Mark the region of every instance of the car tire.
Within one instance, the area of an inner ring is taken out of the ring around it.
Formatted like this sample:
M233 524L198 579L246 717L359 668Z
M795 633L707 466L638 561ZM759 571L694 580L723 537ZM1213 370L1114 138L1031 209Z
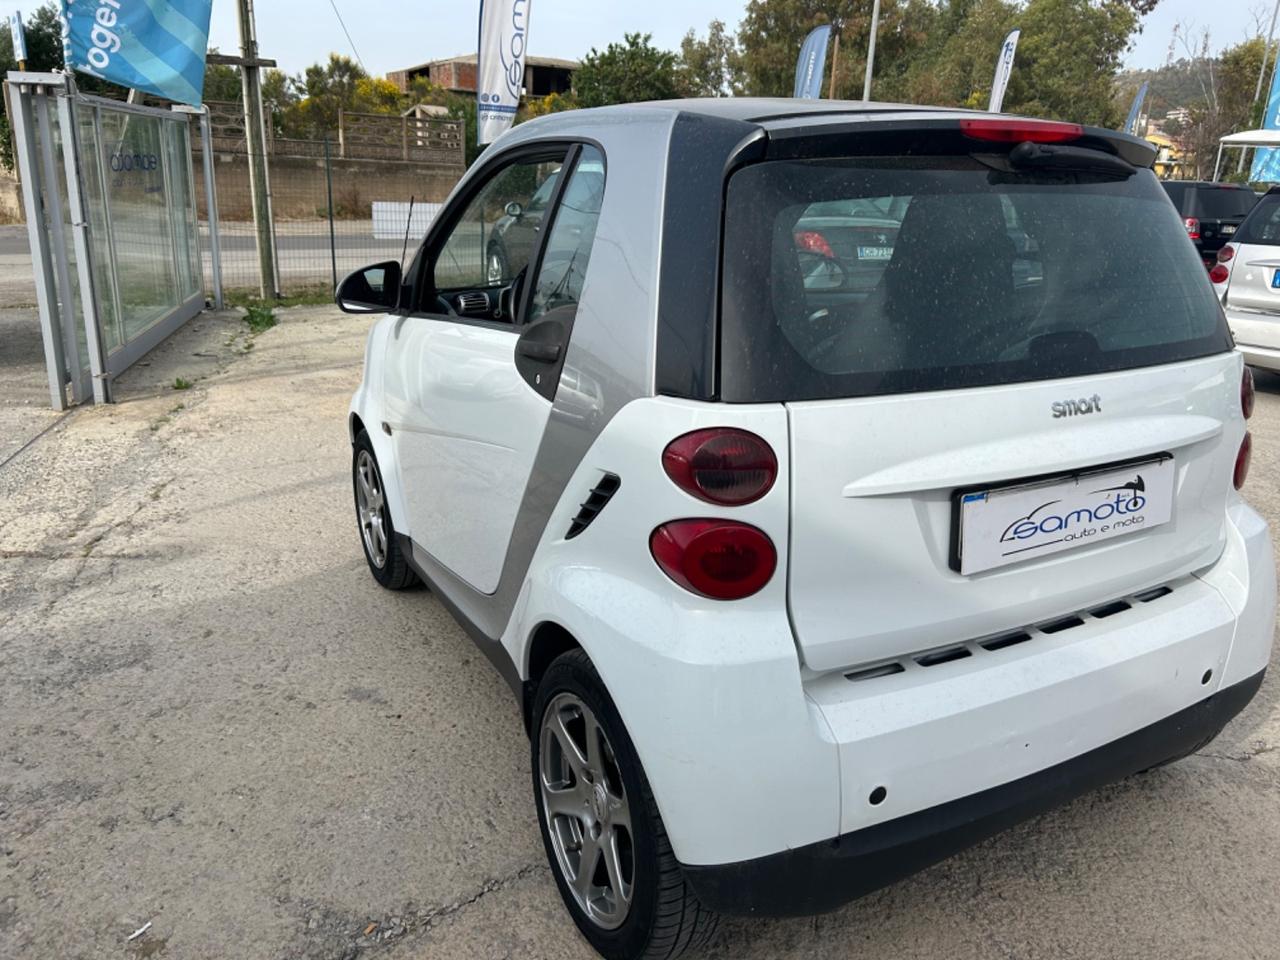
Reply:
M534 702L531 751L534 795L545 851L561 897L582 935L606 960L653 960L678 957L688 949L703 946L714 932L718 918L699 903L673 854L658 808L634 747L618 713L590 659L579 649L562 654L549 666L538 687ZM591 857L590 874L583 871L583 856ZM588 745L596 732L594 752Z
M401 590L417 585L420 581L408 563L400 546L385 496L385 488L376 456L366 431L361 430L353 446L352 476L357 524L364 553L371 573L376 581L386 589Z

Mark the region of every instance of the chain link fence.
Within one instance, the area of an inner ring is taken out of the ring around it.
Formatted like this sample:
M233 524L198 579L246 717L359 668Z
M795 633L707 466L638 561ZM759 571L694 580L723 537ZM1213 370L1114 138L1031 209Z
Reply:
M277 286L282 297L330 297L335 283L349 272L379 260L400 259L407 233L410 249L424 236L430 220L465 169L462 122L410 114L403 116L340 114L334 135L316 141L268 137L266 157L272 225L275 239ZM212 160L223 293L233 300L257 297L262 286L250 175L251 165L239 103L210 103ZM212 289L211 233L204 187L203 145L196 129L193 142L206 288Z

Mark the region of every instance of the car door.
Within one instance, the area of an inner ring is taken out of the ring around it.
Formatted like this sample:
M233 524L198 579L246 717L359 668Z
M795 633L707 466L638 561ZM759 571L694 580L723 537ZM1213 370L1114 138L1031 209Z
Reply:
M564 216L564 197L582 194L581 178L603 175L602 160L583 163L584 147L563 145L528 149L493 161L468 192L442 214L441 227L428 238L417 309L397 322L387 347L384 405L404 495L408 535L423 551L479 592L492 593L498 585L510 537L551 408L594 233L594 218L599 212L599 191L585 232L580 213ZM550 200L540 212L532 199L551 182ZM533 241L506 242L514 236L532 236ZM532 207L538 222L525 220Z

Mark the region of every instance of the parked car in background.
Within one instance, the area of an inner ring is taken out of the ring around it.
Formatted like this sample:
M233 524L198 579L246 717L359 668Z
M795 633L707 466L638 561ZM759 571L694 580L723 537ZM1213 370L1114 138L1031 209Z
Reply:
M1249 364L1280 372L1280 187L1274 187L1267 192L1241 224L1232 240L1221 248L1209 276L1224 306L1228 322L1238 349Z
M792 915L827 911L1088 790L1199 750L1256 694L1270 657L1277 585L1267 524L1238 494L1248 472L1253 385L1194 250L1151 169L1154 148L1117 131L958 110L825 101L725 99L623 105L543 116L517 126L489 147L453 191L407 270L392 260L352 274L337 290L343 310L375 314L348 419L357 534L374 581L391 590L425 582L511 684L529 735L530 787L551 876L577 929L610 960L666 960L706 940L718 913ZM475 253L502 220L504 239L543 196L537 230L505 243L502 270ZM478 738L497 730L487 699L457 718ZM478 780L475 816L506 809ZM1203 810L1206 836L1222 825Z
M1211 268L1218 250L1233 237L1239 226L1258 201L1257 195L1245 184L1224 183L1204 181L1162 181L1162 185L1180 214L1185 231L1194 244L1207 268Z

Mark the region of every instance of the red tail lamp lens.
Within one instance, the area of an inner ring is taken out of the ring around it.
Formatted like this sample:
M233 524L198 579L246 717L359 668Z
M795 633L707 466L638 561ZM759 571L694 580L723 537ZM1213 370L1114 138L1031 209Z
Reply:
M1246 432L1241 443L1235 463L1233 478L1233 483L1236 490L1240 490L1246 482L1251 458L1251 433Z
M1078 124L1049 121L985 119L961 119L960 124L961 132L968 138L992 142L1015 143L1029 141L1039 143L1059 143L1080 139L1084 134L1084 128Z
M1230 274L1229 269L1222 263L1216 263L1209 272L1209 277L1212 283L1219 284L1226 282Z
M650 548L655 561L670 578L685 589L709 598L721 600L741 599L756 593L771 579L777 564L776 549L768 536L758 528L742 523L709 519L689 519L669 522L656 528L651 535Z
M1240 394L1241 407L1244 418L1249 419L1253 412L1255 401L1255 392L1254 377L1250 367L1246 366L1243 369Z
M682 489L701 500L722 505L740 505L750 503L763 497L774 484L777 474L777 458L767 442L751 432L730 428L709 428L688 433L672 441L665 449L662 456L663 467L670 478Z
M1230 262L1233 258L1235 254L1234 246L1226 245L1219 250L1217 256L1217 261L1224 264Z
M834 259L834 252L823 234L817 231L796 231L794 235L796 250L818 254L829 259Z
M1196 240L1201 238L1200 231L1200 225L1197 218L1190 217L1183 220L1184 226L1188 236L1191 240Z

